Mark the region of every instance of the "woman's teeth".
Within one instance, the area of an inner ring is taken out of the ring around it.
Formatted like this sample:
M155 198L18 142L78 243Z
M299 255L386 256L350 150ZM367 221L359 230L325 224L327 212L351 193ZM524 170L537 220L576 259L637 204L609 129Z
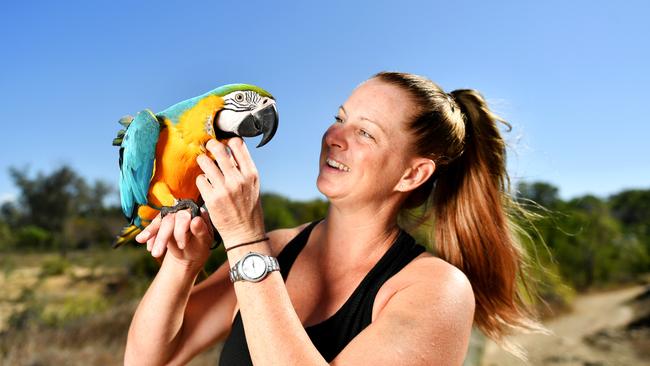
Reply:
M330 159L326 159L326 163L331 167L335 168L342 171L349 172L350 170L350 168L343 164L334 160Z

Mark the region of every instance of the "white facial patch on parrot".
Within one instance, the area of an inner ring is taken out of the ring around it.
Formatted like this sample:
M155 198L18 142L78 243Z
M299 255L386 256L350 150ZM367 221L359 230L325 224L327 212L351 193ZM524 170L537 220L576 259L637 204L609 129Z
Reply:
M218 119L216 124L218 129L223 131L236 133L238 127L246 116L246 113L229 110L222 110L219 114Z
M257 92L251 91L237 91L228 94L223 97L224 101L224 108L218 115L218 119L216 122L217 128L223 131L237 133L239 126L248 115L263 107L265 107L271 103L275 104L274 100L270 98L260 96Z

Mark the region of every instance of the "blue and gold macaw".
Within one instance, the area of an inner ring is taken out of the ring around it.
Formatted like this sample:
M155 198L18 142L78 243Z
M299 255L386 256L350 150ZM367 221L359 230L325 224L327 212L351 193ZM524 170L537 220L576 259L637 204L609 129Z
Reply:
M278 117L275 100L268 92L256 86L245 84L228 84L201 95L178 103L156 114L147 109L140 112L134 118L129 116L121 118L119 123L126 127L113 141L113 145L120 146L119 159L121 174L119 185L122 211L130 222L112 244L115 248L134 239L160 211L164 214L190 208L193 216L198 216L200 194L194 180L202 172L196 161L197 156L206 152L205 143L212 138L222 139L234 136L252 137L264 134L258 148L271 140L277 129Z

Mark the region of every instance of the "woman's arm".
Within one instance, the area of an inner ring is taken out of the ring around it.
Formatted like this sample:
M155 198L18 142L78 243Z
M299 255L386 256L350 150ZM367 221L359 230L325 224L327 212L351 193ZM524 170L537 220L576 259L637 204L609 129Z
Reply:
M153 250L155 241L158 249L152 254L157 257L167 251L158 273L140 303L133 318L129 331L125 355L125 364L152 365L165 364L173 357L173 362L189 359L203 347L210 344L214 338L225 334L230 325L230 317L235 301L227 275L227 265L223 266L201 284L193 288L193 284L209 253L208 247L211 240L211 229L205 222L209 219L206 213L190 222L190 215L186 211L164 217L162 221L158 218L136 239L141 242L148 241L148 249ZM205 318L210 321L212 329L207 332Z
M184 312L191 289L198 273L194 268L188 268L175 262L171 255L167 255L163 261L161 268L138 306L129 329L125 354L125 365L160 365L165 364L177 347L180 338Z

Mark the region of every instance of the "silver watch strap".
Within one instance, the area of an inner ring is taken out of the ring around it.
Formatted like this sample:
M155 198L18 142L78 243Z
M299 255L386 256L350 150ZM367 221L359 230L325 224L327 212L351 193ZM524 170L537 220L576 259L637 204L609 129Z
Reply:
M274 271L278 271L280 270L279 263L277 259L277 258L270 256L265 256L265 259L267 263L267 266L268 272Z

